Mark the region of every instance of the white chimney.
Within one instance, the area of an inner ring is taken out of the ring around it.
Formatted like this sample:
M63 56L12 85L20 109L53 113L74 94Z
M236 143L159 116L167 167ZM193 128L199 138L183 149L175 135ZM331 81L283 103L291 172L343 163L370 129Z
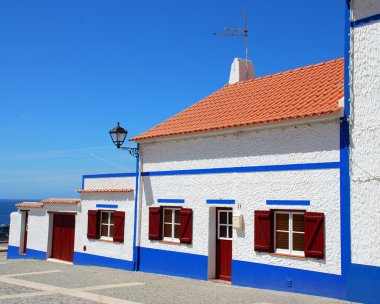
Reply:
M242 81L248 80L254 78L254 69L253 65L251 61L239 58L235 58L231 66L231 70L229 80L229 84L232 84L237 82Z

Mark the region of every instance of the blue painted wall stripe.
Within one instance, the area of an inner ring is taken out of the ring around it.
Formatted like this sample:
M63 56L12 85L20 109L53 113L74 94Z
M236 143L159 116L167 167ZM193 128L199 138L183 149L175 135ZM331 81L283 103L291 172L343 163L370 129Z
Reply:
M108 208L117 209L118 207L118 205L108 204L96 204L96 207L99 208Z
M349 280L347 280L347 295L348 300L356 302L371 304L379 304L380 274L380 267L369 266L367 265L352 264L350 269Z
M208 199L207 201L206 199L206 204L235 204L235 200L231 200L215 199Z
M79 252L74 252L73 259L73 264L80 265L87 265L105 267L128 270L133 270L134 268L134 263L131 261L113 258L90 254Z
M18 246L14 246L10 245L8 247L7 255L7 259L32 259L45 260L47 257L47 253L42 251L32 249L28 248L26 249L26 253L24 254L20 254L19 251L20 250Z
M308 200L267 200L266 203L268 205L295 205L308 206L310 205L310 201Z
M203 280L208 280L208 257L203 255L184 253L172 251L161 250L142 247L140 249L141 258L140 265L140 271L160 274L184 277Z
M294 164L275 165L257 166L234 167L218 168L194 169L181 170L161 171L142 172L142 176L154 176L177 175L205 174L239 173L252 172L282 171L287 171L310 170L337 169L341 166L339 162L325 162L323 163L316 163Z
M177 203L181 204L185 203L185 200L183 199L157 199L157 203Z
M304 270L272 265L233 260L232 263L232 284L249 287L269 289L283 291L294 292L306 294L345 299L344 279L338 275L329 274Z
M379 21L380 19L380 14L375 15L371 16L361 19L351 22L351 26L355 28L356 27L361 26L375 22Z

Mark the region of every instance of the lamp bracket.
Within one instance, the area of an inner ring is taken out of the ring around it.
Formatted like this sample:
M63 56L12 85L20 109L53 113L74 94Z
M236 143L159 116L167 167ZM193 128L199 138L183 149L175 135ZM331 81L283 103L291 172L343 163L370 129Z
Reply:
M139 150L137 148L123 147L119 147L120 149L127 150L133 157L137 157L139 154Z

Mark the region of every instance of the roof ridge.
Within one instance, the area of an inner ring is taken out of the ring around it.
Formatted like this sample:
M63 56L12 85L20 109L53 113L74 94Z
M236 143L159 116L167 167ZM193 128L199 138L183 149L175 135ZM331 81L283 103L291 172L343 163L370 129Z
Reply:
M224 87L228 87L230 86L243 84L249 82L253 82L259 80L261 80L267 78L271 78L277 76L284 75L289 73L289 74L295 71L301 70L305 70L311 68L323 65L330 63L339 61L343 61L345 59L342 57L338 57L340 58L337 58L321 62L304 66L300 66L300 67L275 73L274 74L264 75L259 77L246 80L230 84L225 84Z

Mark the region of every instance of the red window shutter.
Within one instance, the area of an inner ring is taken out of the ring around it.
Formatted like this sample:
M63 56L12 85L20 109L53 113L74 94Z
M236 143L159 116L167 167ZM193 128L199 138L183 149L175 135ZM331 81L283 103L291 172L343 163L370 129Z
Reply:
M309 212L305 212L304 216L305 226L305 257L312 257L320 259L324 259L324 214L322 213Z
M117 211L115 211L114 214L114 230L113 241L123 243L124 241L124 237L125 217L125 212Z
M88 222L87 235L88 239L99 239L100 235L100 212L97 210L88 210Z
M152 240L161 240L162 238L162 232L161 213L161 208L159 207L150 207L149 210L149 239Z
M254 250L257 251L269 252L273 251L273 218L271 210L255 210L254 229Z
M192 235L193 217L193 213L192 209L181 208L180 213L180 234L179 238L181 243L185 243L190 244L192 243Z

